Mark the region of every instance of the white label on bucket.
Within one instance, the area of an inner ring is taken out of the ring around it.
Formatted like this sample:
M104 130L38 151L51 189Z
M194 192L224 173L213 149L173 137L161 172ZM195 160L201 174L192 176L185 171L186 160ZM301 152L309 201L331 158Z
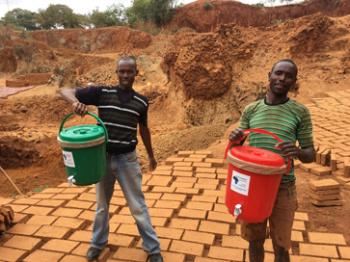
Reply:
M72 152L65 151L61 151L63 152L63 157L65 166L69 167L73 167L74 169L75 165L75 164Z
M231 190L238 193L243 195L248 196L249 189L250 185L250 176L242 174L236 171L234 171L232 172L231 185Z

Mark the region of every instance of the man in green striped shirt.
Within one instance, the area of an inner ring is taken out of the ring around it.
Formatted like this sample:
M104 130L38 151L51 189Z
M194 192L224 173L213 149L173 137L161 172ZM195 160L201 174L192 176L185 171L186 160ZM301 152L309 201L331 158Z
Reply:
M305 163L313 162L315 154L313 144L311 119L309 111L305 106L293 100L289 99L288 92L296 88L298 69L296 65L292 60L284 59L274 64L269 75L269 89L264 99L255 102L247 106L242 114L239 127L231 133L230 140L235 141L240 141L243 137L243 130L250 128L260 128L274 133L280 137L284 142L276 144L276 140L266 135L252 133L249 137L249 145L273 151L282 155L288 158L295 158ZM291 248L291 234L295 211L297 208L297 198L296 194L294 168L292 167L290 173L283 176L274 207L271 215L268 219L275 257L275 261L280 262L290 261L288 250ZM264 243L266 235L267 221L256 224L250 224L242 221L242 237L249 242L249 253L250 261L255 262L264 261Z

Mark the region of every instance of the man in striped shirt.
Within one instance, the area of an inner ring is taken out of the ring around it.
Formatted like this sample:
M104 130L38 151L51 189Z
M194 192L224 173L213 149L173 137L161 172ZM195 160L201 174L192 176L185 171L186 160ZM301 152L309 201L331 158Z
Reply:
M94 105L98 107L99 116L104 123L108 131L107 158L107 173L96 186L97 205L96 214L93 227L93 233L91 245L87 253L87 257L89 261L97 259L101 252L108 242L109 226L109 205L113 194L115 181L117 180L123 192L129 206L131 213L134 218L143 241L143 248L149 254L148 261L155 262L159 262L163 261L160 251L160 244L152 225L142 190L142 176L135 149L137 144L137 126L139 126L139 131L149 157L151 171L155 169L157 165L152 149L150 132L147 123L148 102L147 98L134 91L132 87L136 76L138 72L136 61L133 57L124 57L117 62L117 67L116 72L119 79L119 85L110 87L104 86L91 86L86 88L72 89L66 89L61 91L63 96L73 102L73 106L74 112L80 115L84 115L87 111L87 105Z
M239 128L233 131L230 136L230 140L235 141L240 141L243 137L243 130L250 128L260 128L274 133L280 137L284 142L277 144L274 139L265 135L252 133L249 137L249 145L262 148L281 154L287 158L295 158L305 163L313 162L315 154L313 144L311 119L309 111L305 106L293 100L289 99L288 92L296 88L298 70L296 65L292 60L284 59L275 63L269 75L269 89L264 99L255 102L247 106L241 116ZM271 216L268 219L275 257L275 261L280 262L290 261L288 250L291 248L291 234L295 211L297 208L297 198L296 194L294 168L292 168L289 174L283 176ZM242 237L249 242L249 253L250 261L255 262L264 261L264 243L266 235L267 220L261 223L251 224L242 221Z

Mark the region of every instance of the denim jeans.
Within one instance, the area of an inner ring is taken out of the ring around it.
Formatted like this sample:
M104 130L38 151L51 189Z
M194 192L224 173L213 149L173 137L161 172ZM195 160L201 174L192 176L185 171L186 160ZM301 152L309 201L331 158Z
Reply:
M109 206L114 190L115 181L117 180L124 194L132 215L136 221L137 227L143 241L143 249L150 254L159 253L160 251L160 244L152 225L142 190L142 176L140 166L137 159L136 151L128 153L115 155L111 154L108 155L107 164L107 172L100 182L96 184L96 190L97 206L95 218L93 226L93 233L91 245L93 247L101 249L105 247L108 242L109 228Z

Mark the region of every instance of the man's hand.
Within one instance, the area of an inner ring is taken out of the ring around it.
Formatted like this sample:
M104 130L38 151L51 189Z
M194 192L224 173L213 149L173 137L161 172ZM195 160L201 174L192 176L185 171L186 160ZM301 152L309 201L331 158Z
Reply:
M236 128L229 136L229 140L237 144L239 144L243 138L244 137L244 133L242 129L238 128Z
M151 171L151 172L155 170L157 166L157 162L154 157L153 157L149 159L149 171Z
M8 206L2 206L4 207L0 207L0 233L4 231L10 227L11 226L12 226L14 218L14 212L12 208Z
M79 114L77 115L84 116L87 112L87 106L84 104L79 102L75 102L71 105L73 105L73 109L74 113Z
M293 143L289 141L285 141L276 144L276 148L280 149L283 155L283 156L287 157L298 158L300 157L300 149Z

